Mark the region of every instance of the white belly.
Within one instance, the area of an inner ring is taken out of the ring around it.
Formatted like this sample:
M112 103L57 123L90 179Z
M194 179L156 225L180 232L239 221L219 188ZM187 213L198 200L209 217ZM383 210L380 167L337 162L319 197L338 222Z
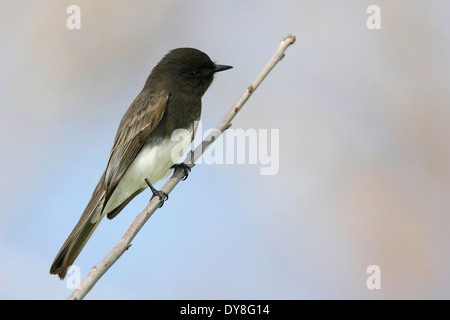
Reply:
M102 213L102 217L124 202L130 196L138 190L146 188L147 185L144 179L148 178L152 184L168 176L172 170L171 166L179 161L180 158L191 143L195 128L193 126L190 130L182 129L176 130L172 135L172 139L164 141L158 145L152 145L146 144L139 153L120 181L107 203Z

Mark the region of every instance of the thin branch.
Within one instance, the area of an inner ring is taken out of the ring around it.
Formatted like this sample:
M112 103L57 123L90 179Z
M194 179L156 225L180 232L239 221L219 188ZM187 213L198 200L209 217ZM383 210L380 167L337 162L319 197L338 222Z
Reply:
M68 299L83 299L101 277L119 258L131 245L131 242L146 222L159 207L161 200L159 197L154 197L145 208L135 219L124 235L102 261L96 266L94 266L80 285L71 295ZM273 56L256 78L248 87L235 104L229 111L211 134L206 137L200 145L198 145L194 151L188 154L184 162L191 168L195 165L195 161L198 160L205 151L224 131L230 127L231 122L249 98L268 74L283 57L286 49L295 42L295 36L290 35L282 39L279 47ZM176 170L171 177L161 189L164 193L169 194L184 176L183 170Z

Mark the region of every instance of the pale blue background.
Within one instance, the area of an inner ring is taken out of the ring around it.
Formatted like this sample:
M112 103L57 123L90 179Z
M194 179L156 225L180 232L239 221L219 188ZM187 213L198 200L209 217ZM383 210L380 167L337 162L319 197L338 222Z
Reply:
M450 165L450 67L449 1L323 1L0 1L0 147L0 299L64 299L71 293L65 283L47 273L56 253L76 223L104 169L120 118L142 87L151 69L169 49L185 46L197 47L219 63L233 65L235 69L219 74L204 98L203 129L215 126L273 54L283 36L293 33L298 39L233 122L233 128L280 129L280 170L276 176L260 176L258 165L200 165L175 189L166 205L151 218L133 242L133 246L96 285L87 298L95 299L381 299L450 299L449 215ZM149 199L151 193L145 192L129 205L114 221L104 220L77 261L83 276L108 253ZM366 9L371 3L381 6L382 29L374 32L366 28ZM81 30L71 31L66 28L66 7L72 3L81 6ZM366 268L373 263L381 267L381 290L366 289Z

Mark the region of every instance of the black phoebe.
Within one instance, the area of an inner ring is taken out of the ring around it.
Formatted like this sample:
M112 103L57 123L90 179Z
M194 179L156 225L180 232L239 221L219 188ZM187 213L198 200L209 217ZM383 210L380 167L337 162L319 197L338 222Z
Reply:
M155 66L148 78L143 89L133 102L120 122L107 166L95 189L91 198L80 219L58 253L50 269L50 274L57 274L62 279L104 216L112 219L137 195L150 185L154 196L165 197L163 193L155 190L151 185L170 174L171 170L192 141L196 130L195 121L199 121L201 113L201 99L213 80L215 73L233 68L229 66L216 64L204 53L194 48L179 48L171 51ZM185 139L181 137L175 138L171 135L178 128L180 133L188 133L189 137Z

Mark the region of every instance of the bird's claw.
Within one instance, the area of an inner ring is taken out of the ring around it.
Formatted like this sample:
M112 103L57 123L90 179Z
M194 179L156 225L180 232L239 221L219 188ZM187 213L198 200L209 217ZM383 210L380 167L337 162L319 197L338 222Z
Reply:
M156 191L153 195L151 199L150 198L150 202L154 197L160 197L161 201L162 200L159 206L160 209L164 204L166 200L168 200L169 197L165 192L161 191Z
M169 197L168 194L160 190L156 190L150 182L148 178L144 178L145 181L150 188L153 194L150 200L151 201L154 197L158 197L162 200L160 204L159 208L161 208L166 200L168 200Z
M179 168L183 170L184 171L184 175L182 179L182 181L186 180L191 170L190 166L184 163L179 163L171 166L171 168L174 168L175 170Z

